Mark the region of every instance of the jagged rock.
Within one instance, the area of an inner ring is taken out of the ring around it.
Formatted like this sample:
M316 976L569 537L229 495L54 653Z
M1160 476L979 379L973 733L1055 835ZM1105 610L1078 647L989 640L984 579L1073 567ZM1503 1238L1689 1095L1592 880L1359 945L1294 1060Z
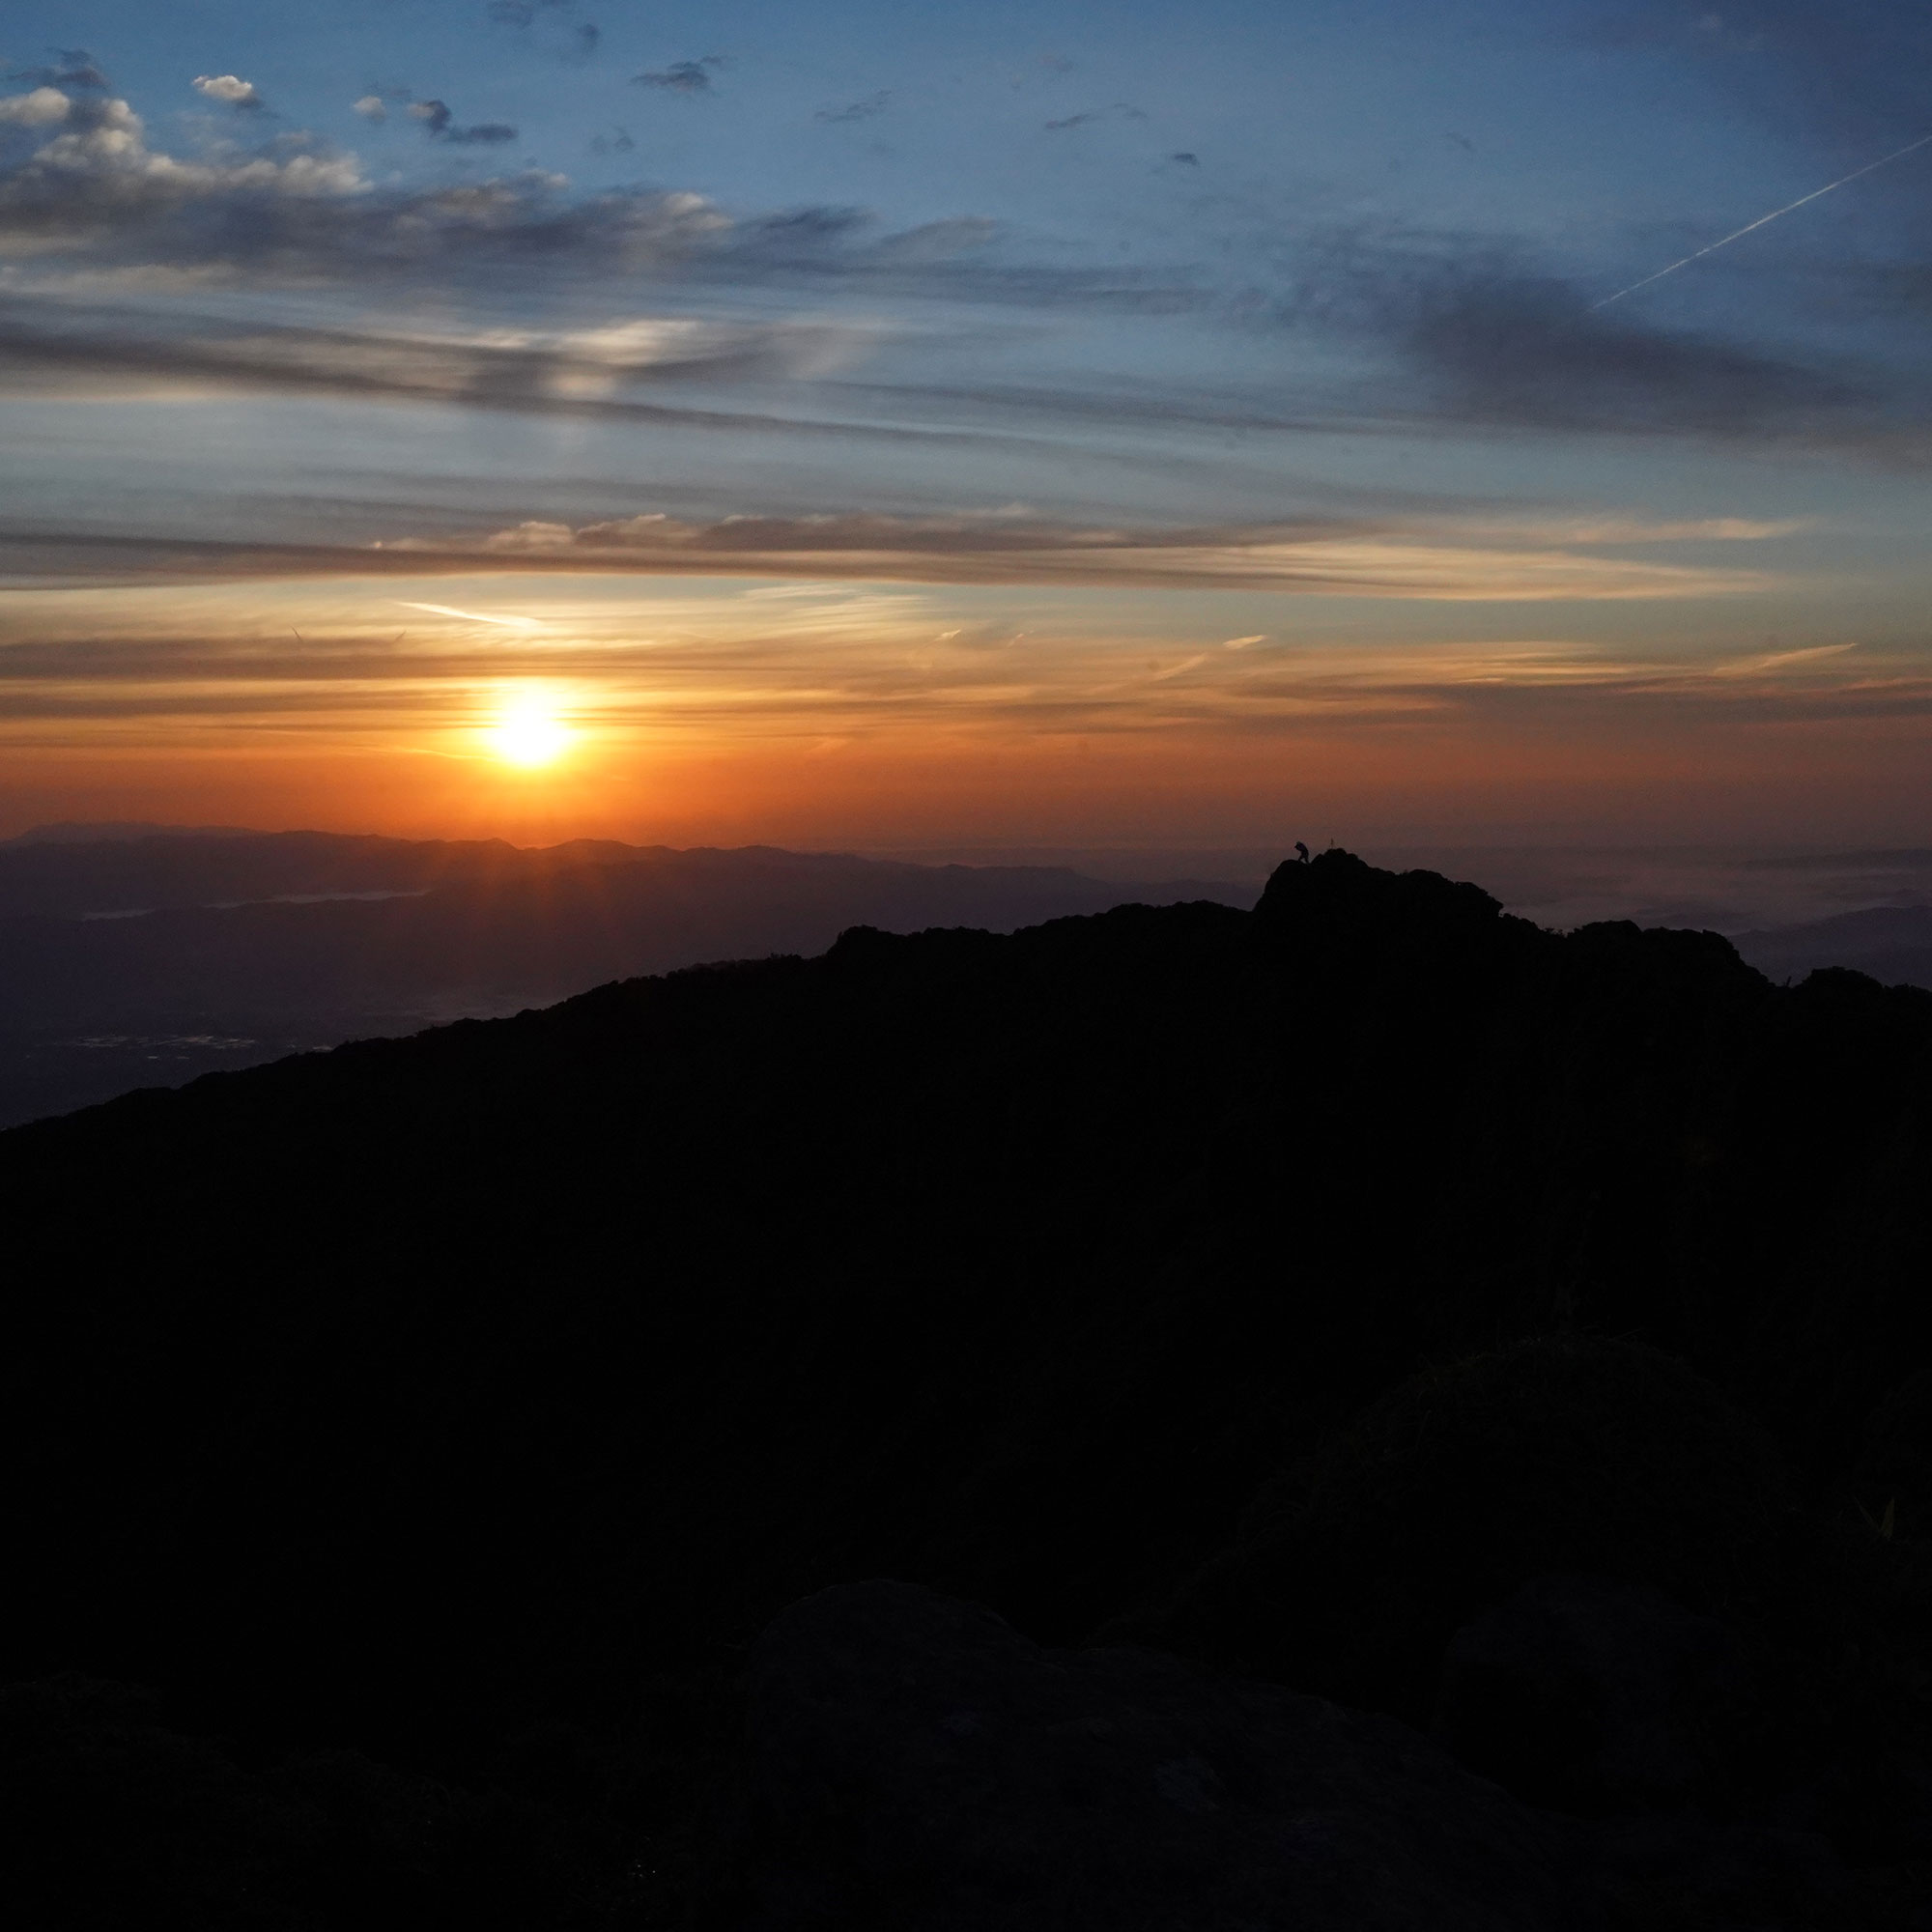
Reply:
M1871 1563L1873 1538L1851 1544L1814 1508L1761 1429L1719 1389L1660 1351L1627 1341L1560 1334L1441 1364L1400 1382L1256 1498L1236 1540L1133 1634L1242 1675L1259 1676L1430 1725L1446 1648L1457 1632L1543 1575L1600 1576L1654 1590L1702 1617L1732 1605L1731 1627L1785 1657L1787 1674L1808 1681L1855 1628L1848 1602ZM1777 1747L1803 1755L1810 1747L1793 1736Z
M749 1770L703 1922L767 1932L893 1927L895 1932L1140 1932L1140 1928L1279 1932L1583 1932L1602 1921L1579 1861L1580 1828L1534 1813L1402 1724L1262 1684L1216 1676L1174 1658L1138 1650L1048 1651L1026 1641L991 1612L897 1582L830 1588L788 1608L765 1631L751 1656Z

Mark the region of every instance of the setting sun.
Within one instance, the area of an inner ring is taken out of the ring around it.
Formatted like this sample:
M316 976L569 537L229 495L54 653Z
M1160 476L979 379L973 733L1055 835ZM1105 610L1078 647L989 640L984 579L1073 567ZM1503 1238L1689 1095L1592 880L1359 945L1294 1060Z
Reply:
M486 734L498 759L528 769L551 764L566 750L575 734L558 717L551 701L542 696L523 695L509 700Z

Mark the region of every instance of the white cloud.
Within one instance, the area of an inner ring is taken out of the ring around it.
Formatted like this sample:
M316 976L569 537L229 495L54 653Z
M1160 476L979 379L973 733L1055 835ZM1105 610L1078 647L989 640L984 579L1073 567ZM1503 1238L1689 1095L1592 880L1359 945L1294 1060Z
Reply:
M107 216L240 191L306 200L357 194L369 186L353 156L319 155L298 150L275 155L219 154L206 160L184 160L147 147L143 121L123 99L71 105L63 130L37 150L24 164L0 177L0 232L8 228L13 213L58 210L77 230Z
M69 97L50 86L42 86L24 95L0 98L0 123L28 126L49 126L67 120L71 106Z
M1814 527L1810 519L1761 520L1731 516L1663 520L1629 514L1567 517L1534 517L1501 520L1458 519L1457 526L1464 534L1555 544L1616 546L1691 542L1759 542L1800 533Z
M570 526L554 522L526 521L513 528L497 531L486 539L485 548L495 551L551 553L568 551L576 541L576 532ZM395 548L412 541L404 539L386 547Z
M254 84L231 73L218 75L203 75L195 77L192 83L195 89L207 98L238 107L260 107L263 99Z
M1838 643L1776 652L1714 667L1709 674L1715 677L1752 677L1774 672L1782 672L1801 665L1821 668L1826 668L1824 662L1860 648L1856 640Z
M366 120L379 124L387 121L387 106L382 96L371 94L358 99L354 104L353 111Z

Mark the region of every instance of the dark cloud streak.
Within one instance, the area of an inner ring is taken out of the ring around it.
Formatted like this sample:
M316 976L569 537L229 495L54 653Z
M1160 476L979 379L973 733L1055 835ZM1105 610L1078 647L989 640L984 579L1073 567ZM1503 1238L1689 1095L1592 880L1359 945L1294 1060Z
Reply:
M600 574L975 584L1083 583L1152 588L1245 587L1323 592L1360 585L1313 554L1305 569L1282 559L1282 549L1375 534L1373 524L1316 516L1269 526L1127 530L1084 528L1031 520L849 516L731 517L706 526L649 516L581 526L529 525L472 539L409 540L367 546L182 539L0 528L0 575L50 585L323 579L341 577Z
M569 340L519 343L339 328L271 327L177 315L166 324L132 311L90 310L60 303L0 303L0 386L32 389L48 380L81 376L99 382L156 379L250 388L616 416L715 426L810 427L782 417L647 405L584 390L782 377L810 331L779 328L722 330L663 354L597 352Z
M1463 423L1509 428L1830 441L1876 432L1905 405L1921 439L1932 415L1932 400L1912 381L1799 362L1705 333L1655 325L1632 311L1599 312L1573 283L1505 245L1407 244L1356 235L1331 238L1308 250L1295 289L1278 311L1287 322L1393 352L1410 379L1409 406Z
M12 545L20 556L19 574L43 581L68 573L76 581L384 574L574 573L973 584L1067 583L1150 588L1243 588L1298 594L1499 601L1700 597L1762 588L1771 581L1757 573L1642 562L1563 547L1564 531L1524 525L1510 542L1458 540L1453 526L1415 519L1315 513L1263 524L1101 526L1070 524L1021 512L923 517L857 512L786 516L735 515L701 524L653 512L575 526L536 520L475 534L393 538L363 547L98 536L58 530L0 532L0 576Z
M13 68L5 71L4 81L29 86L48 86L91 92L105 91L111 83L87 49L55 49L60 65Z
M440 99L431 99L410 104L409 113L423 125L426 132L431 138L454 145L498 145L516 141L519 129L507 124L488 123L461 126L454 123L451 109Z
M1069 116L1043 123L1044 128L1049 131L1062 131L1115 118L1137 121L1143 121L1149 118L1144 110L1125 102L1115 102L1105 107L1078 112Z
M713 92L713 71L724 69L728 64L724 56L709 55L695 61L681 61L662 70L642 71L633 76L631 84L675 93L688 98L696 98Z
M67 305L16 302L0 308L0 394L105 394L170 386L493 411L689 432L937 449L981 447L1011 452L1040 441L1038 422L999 429L944 420L923 424L879 420L874 409L849 419L803 403L796 411L650 400L651 391L782 380L810 350L805 329L738 330L673 355L624 361L561 344L508 346L497 341L425 338L339 329L246 327L175 316L168 329L134 312L83 311Z
M891 102L893 93L889 90L882 90L836 109L828 108L818 110L814 116L816 122L827 124L851 124L870 119L885 111Z
M584 62L594 57L602 42L602 31L594 22L579 21L566 25L562 17L576 11L577 0L492 0L487 16L495 23L530 36L537 46L570 61ZM553 34L537 35L534 31L544 21L554 22L561 42Z

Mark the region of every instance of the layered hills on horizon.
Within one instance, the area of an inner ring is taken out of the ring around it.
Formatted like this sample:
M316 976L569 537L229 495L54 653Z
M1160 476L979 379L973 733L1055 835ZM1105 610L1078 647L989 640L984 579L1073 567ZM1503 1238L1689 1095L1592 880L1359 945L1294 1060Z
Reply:
M405 1035L460 1017L493 1017L554 1003L602 981L728 958L821 952L854 923L898 932L959 924L999 931L1130 902L1253 904L1256 889L1239 878L1092 876L1063 865L935 865L766 847L679 849L589 839L529 849L499 840L435 840L128 822L48 824L0 842L0 1127L95 1103L137 1087L165 1086L360 1037ZM1902 904L1732 934L1741 956L1777 980L1838 965L1891 982L1932 985L1932 908Z
M407 1034L455 1018L496 1016L553 1003L602 981L725 958L823 952L846 926L863 923L895 931L962 924L997 931L1122 903L1208 898L1250 904L1253 891L1216 881L1106 882L1061 867L923 866L764 847L683 850L589 840L527 849L499 840L414 841L370 836L118 824L45 827L0 845L0 1127L95 1103L135 1087L166 1085L362 1037Z
M301 1057L0 1133L11 1273L0 1404L5 1544L24 1583L0 1605L0 1814L21 1892L122 1923L175 1912L208 1924L836 1928L1438 1927L1478 1932L1786 1925L1908 1932L1932 1909L1932 995L1834 970L1780 986L1716 936L1606 923L1561 935L1511 917L1477 887L1330 853L1278 869L1253 911L1199 900L1054 919L1017 931L848 929L827 950L617 981L546 1009Z
M1932 987L1932 906L1915 905L1861 909L1776 928L1743 932L1732 939L1742 957L1768 976L1779 980L1798 978L1826 965L1859 971L1885 983Z

